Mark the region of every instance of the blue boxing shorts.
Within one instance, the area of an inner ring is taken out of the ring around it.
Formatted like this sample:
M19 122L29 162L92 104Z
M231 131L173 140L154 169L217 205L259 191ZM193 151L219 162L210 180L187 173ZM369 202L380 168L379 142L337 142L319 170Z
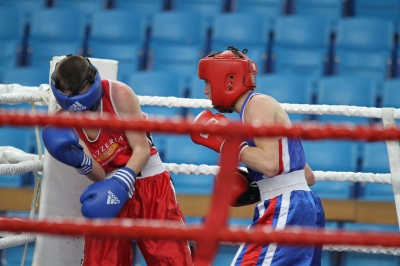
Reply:
M301 226L315 228L323 228L325 225L325 216L321 201L317 194L309 189L302 174L298 171L271 178L266 182L271 184L259 183L262 202L256 205L252 225L251 223L250 228L265 226L270 226L278 230L282 230L287 226ZM271 243L266 245L251 243L246 243L241 245L235 256L231 266L255 266L253 265L272 266L317 266L321 265L322 246L298 245L292 245ZM276 186L274 190L274 185L270 186L275 178L281 178L286 175L286 177L290 184Z

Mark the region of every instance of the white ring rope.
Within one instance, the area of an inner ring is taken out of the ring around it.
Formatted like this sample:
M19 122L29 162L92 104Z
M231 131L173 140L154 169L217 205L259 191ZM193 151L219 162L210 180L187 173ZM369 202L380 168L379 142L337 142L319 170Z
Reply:
M344 172L322 171L314 171L316 181L344 181L368 183L372 183L391 184L391 174L384 174ZM216 175L219 170L219 166L211 166L203 164L202 165L186 164L163 163L167 171L172 172L176 174L180 173L185 174L193 174ZM28 161L15 164L0 164L0 175L8 175L24 173L35 171L43 171L43 161L39 160L34 161Z
M382 108L378 108L350 106L316 105L280 103L286 112L298 114L333 115L356 116L374 118L382 118ZM30 102L39 105L48 105L50 94L49 84L42 84L38 87L29 87L16 84L0 84L0 104L14 104ZM319 181L340 181L363 182L391 184L391 174L356 173L348 172L334 172L314 171L316 180ZM151 105L173 107L196 108L212 108L211 101L206 99L194 99L171 97L138 96L141 105ZM174 173L216 175L219 170L219 166L198 165L186 164L164 163L166 170ZM32 171L43 171L43 160L31 160L23 162L0 164L0 175L25 173ZM334 251L346 251L381 254L400 255L400 248L390 248L359 246L326 245L323 250ZM0 239L0 249L22 245L36 240L36 234L20 234ZM400 109L393 109L394 119L400 119ZM0 159L2 154L0 149Z
M0 238L0 250L2 249L6 249L12 247L23 245L27 243L28 243L32 242L36 240L36 234L20 234L18 235L10 236L2 238Z
M333 115L356 116L374 118L382 118L382 108L350 106L330 105L314 105L281 103L282 107L289 113L304 114L329 115ZM11 103L39 102L44 101L48 102L50 95L49 84L42 84L38 87L31 87L21 86L17 84L0 84L0 104ZM142 96L138 96L141 105L151 105L173 107L198 108L212 108L211 101L206 99L195 99L170 97ZM400 119L400 109L394 109L394 119ZM35 89L37 93L32 93ZM26 92L22 92L25 88ZM27 95L21 95L25 93Z
M0 165L0 176L5 175L21 174L26 173L33 171L42 171L43 169L43 161L39 160L37 161L30 161L22 162L14 164L4 164Z

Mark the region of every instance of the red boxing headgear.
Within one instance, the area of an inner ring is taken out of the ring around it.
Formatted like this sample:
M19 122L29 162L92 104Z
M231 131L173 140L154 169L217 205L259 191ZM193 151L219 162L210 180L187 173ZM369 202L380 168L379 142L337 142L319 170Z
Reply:
M213 53L200 60L198 67L198 77L210 83L211 89L211 97L214 108L221 112L232 112L231 108L233 105L243 93L249 90L254 90L256 86L257 65L245 55L246 49L242 52L229 45L228 50L217 53Z

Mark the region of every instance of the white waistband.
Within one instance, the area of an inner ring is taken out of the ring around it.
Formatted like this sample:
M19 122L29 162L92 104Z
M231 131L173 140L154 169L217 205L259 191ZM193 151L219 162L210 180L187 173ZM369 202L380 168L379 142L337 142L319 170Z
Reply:
M153 155L152 155L141 171L141 175L136 177L139 179L150 177L161 173L165 171L165 168L162 162L158 153L157 153ZM111 178L118 169L115 169L115 170L108 172L105 179Z
M288 173L273 177L273 178L266 177L263 179L256 182L260 190L261 201L271 199L284 193L288 193L295 190L302 190L311 191L307 184L304 173L304 169Z
M159 155L159 153L155 153L155 154L151 156L146 164L142 169L141 172L141 176L138 176L137 179L139 179L153 176L161 173L165 171L165 168L163 164Z

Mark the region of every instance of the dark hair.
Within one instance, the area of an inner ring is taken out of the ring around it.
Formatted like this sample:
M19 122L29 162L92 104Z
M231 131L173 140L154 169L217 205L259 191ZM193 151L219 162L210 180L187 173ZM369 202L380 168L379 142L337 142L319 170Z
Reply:
M87 82L91 81L87 79L89 73L91 64L87 58L82 56L67 55L67 57L58 62L52 75L56 88L62 91L71 90L73 91L73 94L77 94L83 89ZM93 84L94 79L91 82Z

